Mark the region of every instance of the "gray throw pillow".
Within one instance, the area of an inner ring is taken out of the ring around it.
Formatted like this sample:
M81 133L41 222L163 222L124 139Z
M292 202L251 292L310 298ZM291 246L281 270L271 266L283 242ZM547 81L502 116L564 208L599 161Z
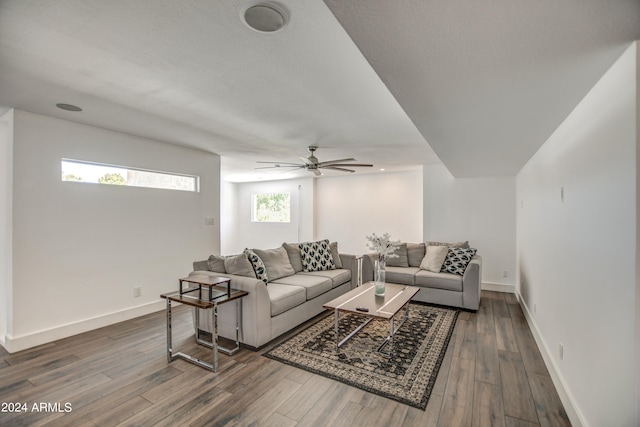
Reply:
M224 263L224 259L225 257L215 255L211 255L208 259L207 264L208 262L208 267L209 271L221 273L226 273L226 271Z
M425 255L426 251L426 245L423 243L407 243L407 247L408 263L410 267L419 267Z
M434 272L440 272L448 253L449 247L443 246L429 245L426 250L426 253L420 265L420 269L429 271Z
M336 242L331 242L330 245L331 250L335 266L338 270L343 268L343 264L338 251L338 243Z
M398 255L398 257L391 258L387 258L386 263L387 266L402 267L409 267L407 249L407 243L402 243L398 245L397 244L397 248L393 254Z
M256 276L253 268L251 263L248 259L246 253L241 253L241 254L230 256L225 257L224 262L225 269L227 274L232 274L242 276L251 277L255 278Z
M280 278L290 276L296 274L291 264L286 250L283 246L279 248L266 250L257 249L253 249L253 252L261 259L264 264L270 282L271 281L276 280Z
M303 268L301 255L301 251L297 243L283 243L282 247L283 246L287 252L289 259L291 265L296 273L303 271Z

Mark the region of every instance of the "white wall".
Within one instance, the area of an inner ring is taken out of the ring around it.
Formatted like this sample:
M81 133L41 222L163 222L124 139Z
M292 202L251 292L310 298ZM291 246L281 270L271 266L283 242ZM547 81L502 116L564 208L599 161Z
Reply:
M237 185L226 181L222 180L220 186L220 193L221 197L220 202L220 252L215 255L228 254L233 254L234 244L236 240L237 220L239 216L237 212ZM205 259L209 254L201 254L200 259ZM224 164L224 158L221 158L221 163Z
M517 177L517 225L519 289L527 314L548 366L574 425L596 426L640 426L635 407L640 397L636 392L634 372L638 365L635 349L634 324L638 308L635 304L636 263L636 118L637 80L636 49L632 46L610 69L520 172ZM564 359L559 358L559 344L564 345ZM564 186L564 203L559 197Z
M12 326L12 289L10 285L12 281L12 183L13 133L13 109L0 116L0 345L6 346L5 339L7 332Z
M219 227L205 226L204 217L218 218L220 213L219 156L107 130L15 110L13 166L13 326L7 335L8 350L14 351L163 308L159 294L176 289L178 278L191 272L191 262L205 254L219 252ZM200 193L67 182L61 182L61 157L200 176ZM142 297L133 298L134 286L142 286Z
M636 329L635 333L636 349L636 353L635 357L636 363L636 420L640 425L640 214L640 186L636 184L636 300L635 304L636 316ZM636 183L640 182L640 174L638 167L640 164L640 67L639 63L640 53L640 43L636 42L636 137Z
M265 249L279 247L285 242L309 241L313 239L313 220L314 182L313 178L302 178L289 180L267 181L231 184L227 183L223 185L225 198L223 203L230 203L235 206L225 217L223 225L225 236L222 246L224 255L228 255L242 252L245 248L261 248ZM259 193L272 193L275 192L289 192L291 196L291 223L264 223L251 221L252 195Z
M442 164L424 165L424 241L469 241L471 246L477 249L483 260L482 275L483 287L501 290L513 291L516 270L515 251L515 177L454 178Z
M358 254L368 253L366 236L375 232L378 236L388 232L393 239L408 242L422 242L422 171L413 171L372 174L360 174L332 177L323 177L316 180L316 239L327 239L339 242L340 252Z

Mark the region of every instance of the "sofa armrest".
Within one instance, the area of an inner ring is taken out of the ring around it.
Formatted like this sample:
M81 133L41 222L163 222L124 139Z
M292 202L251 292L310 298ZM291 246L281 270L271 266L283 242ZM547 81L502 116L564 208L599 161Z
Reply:
M271 304L267 288L262 281L254 278L229 274L224 274L207 271L194 271L189 275L204 274L218 277L221 276L230 278L232 288L248 292L248 295L242 298L242 304L241 327L242 335L240 340L245 344L256 348L270 340L271 336L271 329L270 331ZM201 316L201 328L211 333L212 325L210 325L209 316ZM223 318L219 320L223 322L232 320Z
M482 269L482 258L476 254L472 259L467 267L463 276L463 307L476 311L479 307L480 295L481 291Z
M363 254L362 267L362 284L374 280L374 269L376 254L374 253Z
M358 256L349 254L339 253L343 266L343 268L350 270L351 274L351 289L355 288L358 284L359 273L358 262Z
M209 271L209 269L208 260L201 260L199 261L194 261L193 264L193 268L194 272L197 271Z

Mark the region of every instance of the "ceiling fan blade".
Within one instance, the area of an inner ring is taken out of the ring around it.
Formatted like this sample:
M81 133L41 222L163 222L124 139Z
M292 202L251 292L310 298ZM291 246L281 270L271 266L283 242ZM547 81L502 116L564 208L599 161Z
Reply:
M312 165L316 164L309 158L305 157L298 157L307 165Z
M300 166L300 164L299 163L283 162L262 161L258 161L255 163L268 164L272 164L285 165Z
M318 163L318 166L326 166L334 164L347 162L351 161L355 161L357 159L351 158L346 158L348 159L343 159L328 161Z
M373 167L373 165L371 164L341 164L338 166L355 167Z
M295 164L289 165L283 165L277 164L273 166L257 167L253 169L270 169L289 168L294 168L292 169L302 168L305 166L301 165L293 165Z
M330 166L324 166L323 169L328 169L341 171L350 173L354 173L355 171L350 169L342 168L344 167Z

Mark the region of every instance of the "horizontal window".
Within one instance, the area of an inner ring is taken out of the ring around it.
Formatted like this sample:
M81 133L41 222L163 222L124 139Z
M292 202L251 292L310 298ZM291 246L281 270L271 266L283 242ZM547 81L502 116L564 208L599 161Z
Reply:
M109 165L89 162L66 159L61 159L62 181L116 185L188 191L195 192L199 192L199 177L195 176L145 170L122 166Z

